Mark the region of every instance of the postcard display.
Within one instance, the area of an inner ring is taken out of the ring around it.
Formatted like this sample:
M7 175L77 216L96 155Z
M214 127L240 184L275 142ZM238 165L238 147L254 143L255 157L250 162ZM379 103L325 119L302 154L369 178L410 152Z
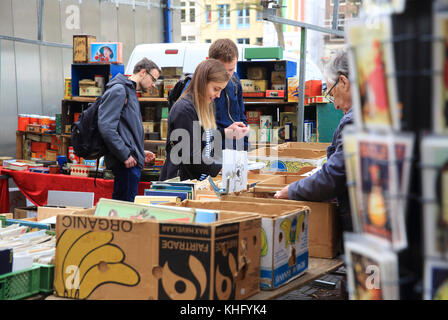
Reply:
M422 195L423 199L424 255L423 296L424 300L448 300L448 79L447 75L448 71L448 5L444 4L435 9L433 23L434 40L433 45L433 97L432 114L433 120L432 133L423 138L420 146L421 162Z
M349 299L382 299L387 300L400 298L398 253L407 248L406 219L406 211L411 159L413 152L414 134L400 131L400 114L395 73L391 14L403 9L398 7L375 10L367 10L366 6L372 2L366 2L365 10L359 19L351 21L347 26L346 36L349 47L350 78L354 124L346 127L343 135L346 170L353 226L353 233L344 232L344 244L347 269Z

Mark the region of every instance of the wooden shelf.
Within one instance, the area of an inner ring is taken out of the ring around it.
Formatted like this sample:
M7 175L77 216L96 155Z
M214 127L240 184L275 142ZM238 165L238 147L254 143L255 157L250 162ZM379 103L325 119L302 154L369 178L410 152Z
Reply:
M290 102L286 101L282 98L278 99L274 98L243 98L244 103L247 104L277 104L275 105L281 104L286 105L297 104L297 102Z
M166 140L144 140L144 143L153 144L166 144Z
M159 97L140 97L137 99L141 102L166 102L168 101L167 98ZM96 99L96 97L82 97L76 96L78 97L72 97L72 99L63 99L66 101L85 102L94 102Z
M140 97L137 99L141 102L166 102L168 101L167 98L159 97Z

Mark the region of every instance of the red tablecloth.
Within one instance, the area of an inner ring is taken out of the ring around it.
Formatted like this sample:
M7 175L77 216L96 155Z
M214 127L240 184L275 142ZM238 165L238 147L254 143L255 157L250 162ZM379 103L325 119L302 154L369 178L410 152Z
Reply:
M69 191L94 192L94 205L101 198L112 198L114 180L96 179L96 188L94 184L94 178L73 176L62 174L48 174L25 171L18 171L0 168L0 174L7 174L12 177L19 190L32 202L37 206L44 206L47 202L48 190ZM8 179L0 180L0 212L9 212L9 200ZM140 182L138 190L138 195L144 195L144 189L150 188L150 182Z

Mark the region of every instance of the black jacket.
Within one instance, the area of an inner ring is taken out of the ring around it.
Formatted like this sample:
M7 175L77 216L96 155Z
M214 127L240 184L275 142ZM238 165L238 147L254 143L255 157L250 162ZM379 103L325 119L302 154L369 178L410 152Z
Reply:
M199 124L198 116L191 96L187 95L178 99L169 112L166 149L166 160L159 180L161 181L179 176L181 180L198 179L204 174L214 177L218 174L222 166L221 161L212 162L205 161L203 155L206 144L204 140L204 129ZM219 128L217 131L223 136L224 130ZM221 153L221 144L218 149L214 149L215 152ZM185 136L177 137L184 132Z
M144 144L144 132L141 113L140 106L136 92L136 84L121 74L117 74L107 85L107 89L102 98L102 101L98 111L98 127L101 134L109 151L105 156L106 167L111 168L123 163L132 155L137 162L138 167L143 168L145 163ZM126 98L128 103L125 105Z

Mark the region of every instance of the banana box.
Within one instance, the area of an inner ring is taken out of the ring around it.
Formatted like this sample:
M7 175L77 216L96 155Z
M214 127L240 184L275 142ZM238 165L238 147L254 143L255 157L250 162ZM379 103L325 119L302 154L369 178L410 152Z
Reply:
M140 300L237 300L247 298L259 292L261 216L252 213L240 214L220 212L217 221L209 223L188 223L176 221L143 219L130 219L111 216L104 217L94 216L94 208L67 214L57 214L56 233L57 239L54 274L54 288L56 296L76 299L107 300L125 299Z
M308 246L308 224L310 208L306 206L288 205L238 201L237 207L238 211L256 213L262 215L261 232L261 248L260 246L261 265L259 274L260 280L260 288L266 290L277 288L289 282L303 274L308 268L309 249ZM191 208L197 208L211 210L217 210L221 212L236 210L235 201L226 201L227 197L233 198L230 196L222 196L222 200L211 202L189 200L185 200L181 203L176 205ZM165 204L173 206L176 204Z
M339 254L341 243L341 238L340 231L338 224L336 204L332 202L323 202L305 201L287 200L273 199L273 195L284 187L283 185L277 185L277 187L267 186L261 186L269 183L269 180L264 180L254 188L248 192L242 193L239 196L227 195L221 198L226 201L249 202L253 202L265 204L291 205L296 206L306 206L310 208L308 235L309 247L309 257L333 259Z
M263 170L263 172L273 172L277 171L284 172L299 172L302 168L312 166L318 167L323 165L327 161L326 151L314 149L299 149L281 148L280 145L275 147L266 147L253 150L248 153L248 161L264 162L266 165Z

